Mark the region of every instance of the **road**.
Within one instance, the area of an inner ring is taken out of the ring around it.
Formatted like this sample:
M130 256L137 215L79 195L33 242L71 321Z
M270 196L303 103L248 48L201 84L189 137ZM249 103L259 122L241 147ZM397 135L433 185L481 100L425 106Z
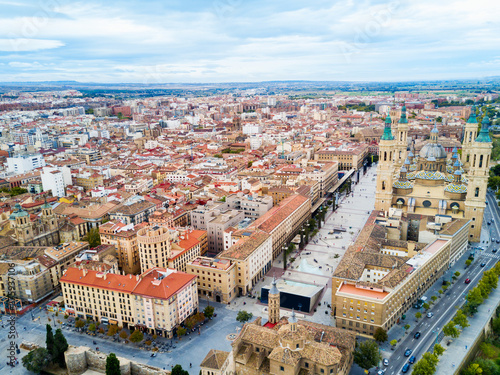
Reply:
M432 318L423 317L417 324L415 321L414 314L418 310L411 308L406 315L410 317L409 324L413 325L413 330L409 333L403 341L391 355L389 365L386 370L387 375L400 374L403 366L409 359L403 355L407 347L413 350L412 355L416 357L417 362L425 352L432 350L433 344L442 339L443 335L441 331L443 327L452 319L456 312L456 306L460 306L464 301L464 297L467 292L475 286L480 279L484 271L494 266L500 256L496 253L492 253L492 249L500 246L492 241L482 244L487 249L476 255L476 259L468 269L460 271L461 273L460 277L435 304L430 310L435 314ZM484 219L485 222L495 219L489 227L491 237L500 238L500 211L493 197L488 193L488 204L485 210ZM420 339L415 339L414 335L417 331L422 333ZM464 284L465 278L470 278L471 282L468 284ZM479 267L482 262L486 263L486 267ZM442 283L441 277L436 283Z

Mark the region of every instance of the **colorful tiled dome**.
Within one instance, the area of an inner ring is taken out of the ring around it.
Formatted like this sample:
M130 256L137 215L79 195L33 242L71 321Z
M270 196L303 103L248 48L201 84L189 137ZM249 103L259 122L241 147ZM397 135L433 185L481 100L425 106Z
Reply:
M458 184L452 183L448 185L447 185L444 190L447 192L456 193L466 193L467 191L467 185L463 184Z
M421 179L432 180L445 180L446 176L441 172L437 171L427 171L421 170L415 174L415 178Z
M393 187L395 188L404 189L409 189L413 188L413 182L411 181L396 181L393 183Z

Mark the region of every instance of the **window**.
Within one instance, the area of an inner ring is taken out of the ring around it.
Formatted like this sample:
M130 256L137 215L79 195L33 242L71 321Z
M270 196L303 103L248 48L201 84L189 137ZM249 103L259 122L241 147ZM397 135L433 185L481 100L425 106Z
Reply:
M284 367L282 366L280 366L280 371L284 371Z
M475 190L475 197L478 197L479 195L479 187L476 187Z

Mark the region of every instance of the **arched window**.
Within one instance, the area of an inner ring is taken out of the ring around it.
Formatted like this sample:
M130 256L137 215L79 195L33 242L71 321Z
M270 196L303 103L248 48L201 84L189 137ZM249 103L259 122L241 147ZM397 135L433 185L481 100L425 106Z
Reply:
M479 187L476 187L475 190L475 197L479 197Z
M473 163L473 167L476 167L476 156L474 153Z
M384 155L384 161L387 161L387 153L385 150Z
M479 164L479 168L482 168L483 160L483 155L480 155Z
M382 181L382 190L385 190L385 181Z
M469 163L470 161L470 156L468 153L466 156L466 162Z

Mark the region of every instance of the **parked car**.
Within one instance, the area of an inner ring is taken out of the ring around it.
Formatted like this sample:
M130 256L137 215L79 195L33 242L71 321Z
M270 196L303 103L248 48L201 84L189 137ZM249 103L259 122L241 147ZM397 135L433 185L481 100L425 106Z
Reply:
M401 371L403 372L401 373L405 373L408 372L410 366L407 362L403 367Z
M492 251L494 253L495 253L499 250L497 248L493 248Z
M409 359L408 363L411 364L415 363L416 358L414 357L416 356L411 356Z
M417 339L419 339L420 335L421 337L421 332L417 332L414 334L414 338Z
M431 318L433 316L433 312L428 312L427 314L427 318Z
M469 284L471 281L468 277L465 281L465 284Z
M405 357L409 357L411 355L412 351L413 350L408 348L404 353L404 354Z
M389 364L389 360L386 358L383 359L383 364L384 366L388 366Z

